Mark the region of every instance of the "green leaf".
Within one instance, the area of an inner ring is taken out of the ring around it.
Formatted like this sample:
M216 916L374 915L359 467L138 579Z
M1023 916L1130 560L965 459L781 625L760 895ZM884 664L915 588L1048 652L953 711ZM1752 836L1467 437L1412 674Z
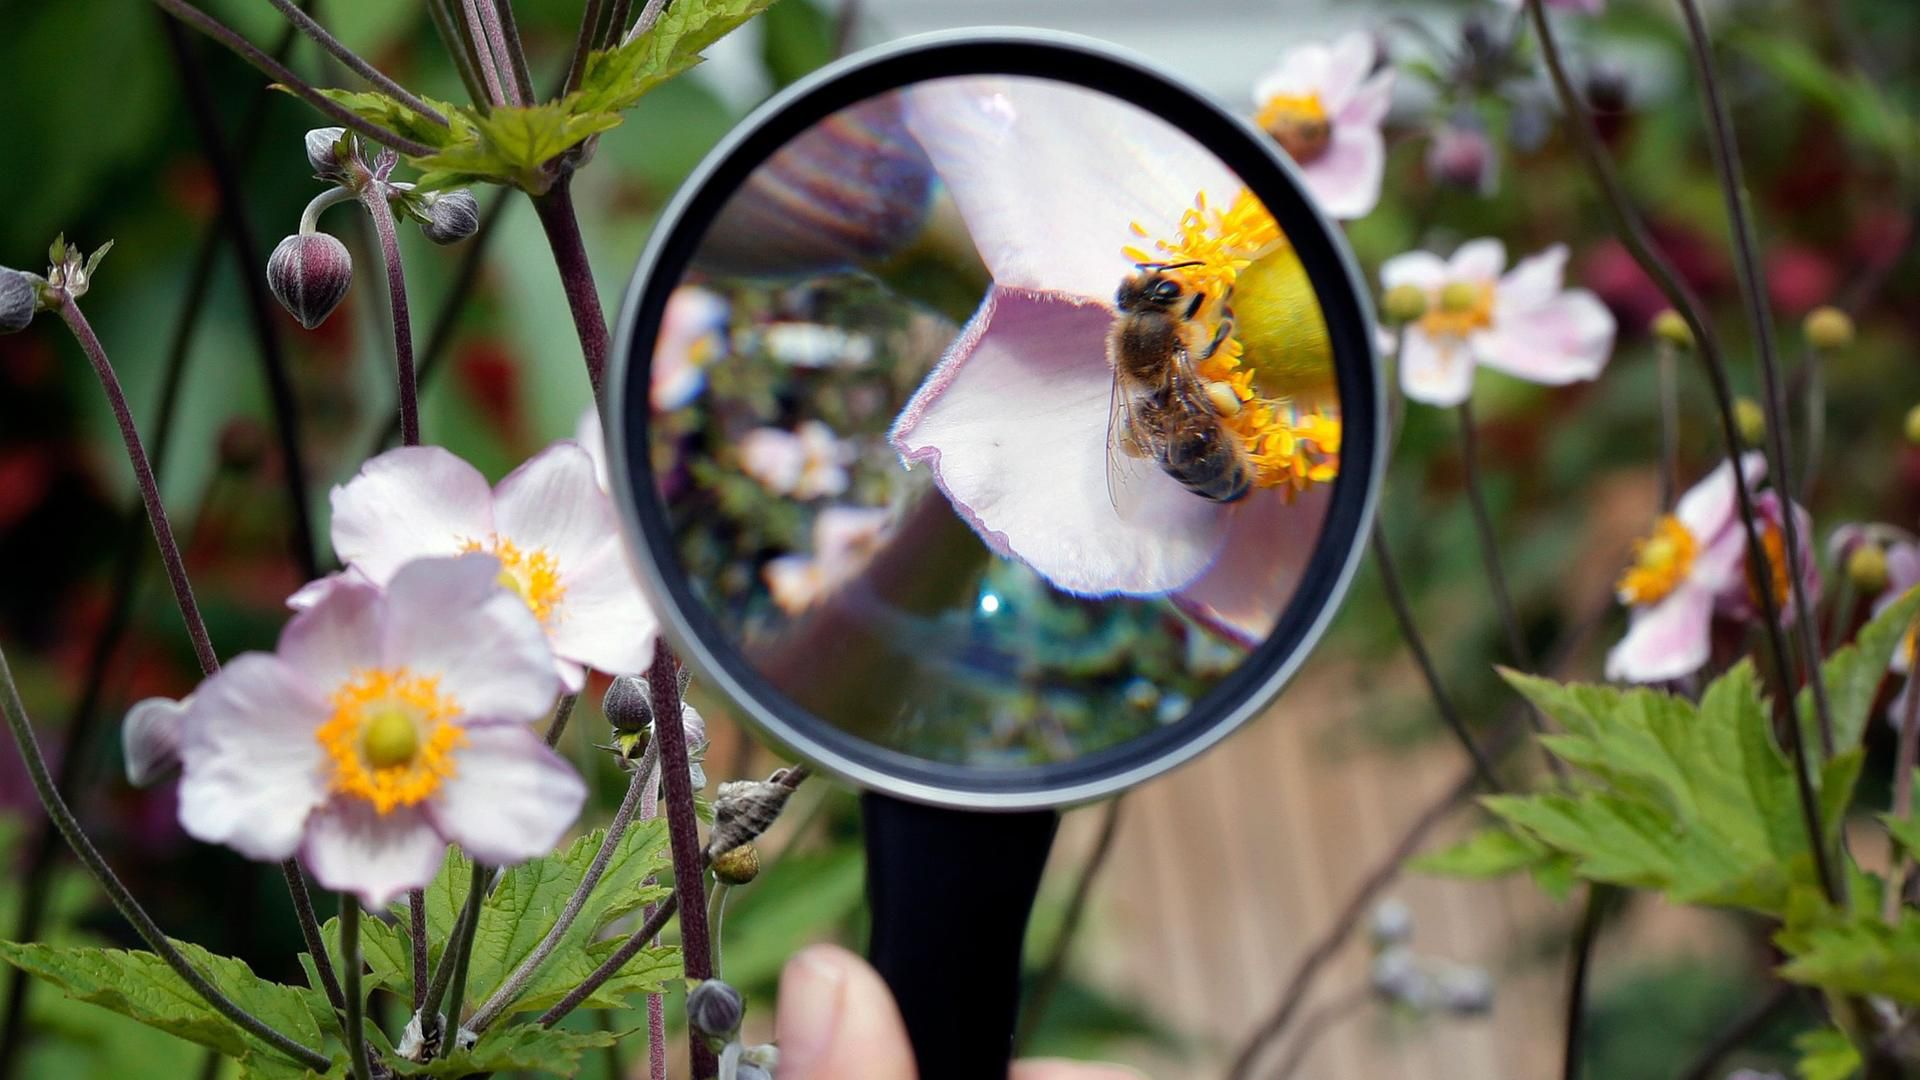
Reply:
M441 188L475 182L509 183L537 193L545 190L552 178L542 173L542 166L591 136L619 125L620 117L612 112L577 109L572 95L567 100L522 107L497 106L486 116L469 112L464 119L471 126L472 136L444 146L435 154L412 161L423 171L420 183L423 188Z
M0 959L61 988L68 997L94 1004L231 1057L284 1060L215 1011L155 953L104 948L0 942ZM190 963L241 1007L298 1042L317 1048L322 1045L321 1031L300 989L260 980L241 960L213 955L191 943L175 942ZM297 1076L304 1069L287 1061Z
M832 60L836 49L836 19L814 0L786 0L768 10L762 24L761 55L763 66L776 87L784 87Z
M701 51L770 5L774 0L680 0L669 7L651 31L613 49L590 54L580 89L569 98L569 104L576 113L616 113L631 107L652 88L699 63Z
M352 91L324 88L319 90L322 95L371 123L428 146L443 148L471 140L474 136L471 110L465 107L428 98L421 99L448 119L448 125L439 125L388 95L372 91ZM275 88L291 93L287 87L276 84Z
M1822 665L1822 680L1826 687L1837 752L1859 746L1895 649L1907 635L1920 608L1920 589L1915 589L1898 599L1862 627L1851 643L1835 651ZM1814 732L1814 715L1809 691L1802 689L1796 700L1796 710L1805 731ZM1821 745L1817 737L1809 735L1808 746L1817 748Z
M1897 817L1889 813L1881 815L1880 819L1894 839L1905 851L1909 857L1920 859L1920 813L1912 814L1904 818ZM1920 785L1920 772L1912 779L1916 785Z
M475 1074L538 1071L560 1076L573 1076L579 1071L580 1057L585 1050L612 1046L625 1033L601 1031L586 1032L563 1029L544 1029L537 1026L502 1026L489 1029L473 1047L452 1053L424 1065L396 1059L391 1062L400 1076L463 1077Z
M1871 913L1838 914L1822 908L1818 925L1789 927L1776 936L1776 941L1792 955L1779 972L1784 978L1841 993L1881 995L1911 1004L1920 1003L1920 912L1905 908L1898 923L1890 925Z
M1794 1044L1799 1053L1798 1072L1803 1080L1849 1080L1862 1068L1862 1062L1855 1047L1842 1032L1831 1028L1809 1031L1796 1036Z
M1424 854L1410 861L1409 868L1419 872L1441 876L1471 878L1497 878L1530 868L1553 855L1552 849L1527 835L1509 827L1495 827L1481 830L1448 848Z

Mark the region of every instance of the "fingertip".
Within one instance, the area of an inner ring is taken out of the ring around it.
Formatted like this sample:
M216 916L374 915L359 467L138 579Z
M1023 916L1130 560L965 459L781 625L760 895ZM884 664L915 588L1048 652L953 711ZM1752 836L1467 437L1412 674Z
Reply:
M1009 1080L1148 1080L1145 1074L1129 1067L1105 1063L1092 1064L1059 1059L1027 1059L1014 1064Z
M864 1080L914 1080L915 1070L899 1013L884 982L863 959L839 946L815 944L789 959L781 978L776 1020L781 1080L842 1080L856 1076Z

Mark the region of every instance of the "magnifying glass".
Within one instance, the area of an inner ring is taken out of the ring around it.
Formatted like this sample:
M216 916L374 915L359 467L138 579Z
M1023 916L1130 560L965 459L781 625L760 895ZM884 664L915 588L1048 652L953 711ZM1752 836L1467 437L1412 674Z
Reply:
M668 638L707 686L772 743L864 791L874 963L896 993L924 1078L1004 1076L1016 1012L1021 939L1060 808L1111 796L1192 758L1268 707L1330 621L1360 558L1383 463L1382 393L1368 303L1341 235L1318 214L1274 140L1148 63L1083 38L994 29L917 38L848 58L791 87L755 112L710 155L666 210L625 296L614 363L610 454L634 554ZM1314 149L1312 110L1302 110L1287 145Z

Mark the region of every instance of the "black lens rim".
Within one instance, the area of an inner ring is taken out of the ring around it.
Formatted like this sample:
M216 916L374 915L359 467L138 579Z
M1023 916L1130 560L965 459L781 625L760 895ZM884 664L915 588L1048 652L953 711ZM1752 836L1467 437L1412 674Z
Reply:
M640 575L666 637L707 684L728 696L761 734L796 756L856 786L926 803L963 808L1010 810L1069 805L1101 798L1180 765L1262 712L1290 679L1330 622L1361 560L1377 499L1385 455L1384 398L1371 300L1342 236L1315 208L1291 162L1259 131L1152 64L1099 41L1053 32L994 27L909 38L846 58L803 79L754 111L702 162L664 212L624 294L609 375L607 435L614 488ZM928 761L860 739L797 707L757 672L696 597L678 564L667 507L659 496L649 451L651 356L668 296L681 281L700 240L729 197L770 154L818 121L870 97L929 79L967 75L1033 76L1080 85L1131 103L1180 127L1219 156L1264 203L1293 243L1320 302L1331 342L1343 422L1342 465L1321 531L1298 588L1271 634L1174 724L1075 760L1014 768L972 766Z

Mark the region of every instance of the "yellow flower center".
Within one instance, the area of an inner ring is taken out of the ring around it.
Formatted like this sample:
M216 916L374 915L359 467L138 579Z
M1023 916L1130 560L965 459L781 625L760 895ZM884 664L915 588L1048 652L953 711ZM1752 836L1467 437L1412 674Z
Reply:
M1325 345L1324 327L1309 288L1303 303L1288 268L1298 262L1275 220L1251 192L1242 188L1224 211L1210 204L1204 191L1181 217L1175 238L1154 240L1151 252L1136 244L1122 248L1126 258L1136 263L1194 263L1172 272L1186 286L1208 297L1196 317L1204 324L1208 340L1222 319L1233 315L1228 303L1253 302L1259 308L1264 350L1282 358L1294 353L1308 354ZM1317 381L1296 377L1295 362L1255 363L1249 357L1239 321L1208 358L1196 362L1196 372L1207 381L1222 427L1239 439L1253 461L1255 486L1280 489L1289 500L1312 484L1330 482L1338 473L1342 425L1337 410L1296 400L1290 391L1320 385ZM1233 289L1243 280L1262 283L1260 297L1237 297ZM1278 396L1264 396L1258 377L1283 384ZM1145 240L1148 232L1134 222L1132 233ZM1330 369L1330 356L1326 364L1310 363L1303 367Z
M1256 123L1265 130L1298 162L1304 164L1317 159L1326 153L1331 141L1331 124L1323 101L1316 92L1302 95L1280 94L1270 97L1257 113Z
M560 582L556 561L543 549L523 550L509 540L496 534L485 543L470 538L463 543L462 551L485 551L496 556L503 566L498 580L502 586L519 595L543 626L550 624L567 590Z
M369 802L379 815L429 799L456 770L451 752L465 740L462 730L450 722L460 711L455 700L439 691L437 678L417 676L402 668L359 671L331 695L332 716L315 731L315 738L333 763L332 791Z
M1769 574L1772 599L1776 611L1785 612L1789 600L1791 584L1789 577L1783 532L1780 527L1769 523L1765 525L1760 534L1761 550ZM1754 573L1754 569L1750 563L1747 567L1747 583L1750 602L1757 611L1762 607L1759 592L1759 582Z
M1430 337L1446 339L1464 339L1473 332L1491 327L1493 320L1494 289L1489 283L1451 282L1440 291L1437 302L1419 321L1420 326Z
M1636 542L1633 550L1634 562L1617 582L1618 595L1622 602L1631 605L1646 605L1658 602L1676 589L1689 573L1697 551L1697 543L1692 534L1673 515L1665 515L1658 520L1651 535Z

